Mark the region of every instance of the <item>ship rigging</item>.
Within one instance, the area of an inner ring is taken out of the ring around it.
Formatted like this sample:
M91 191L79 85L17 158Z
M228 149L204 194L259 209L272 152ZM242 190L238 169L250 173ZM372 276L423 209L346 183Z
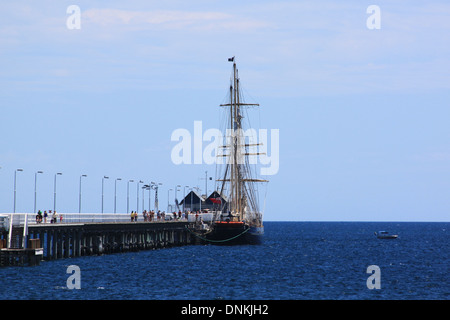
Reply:
M244 134L248 128L244 126L244 117L243 112L244 108L260 106L255 103L246 103L243 98L240 86L240 82L235 57L227 59L233 63L232 76L229 91L229 102L219 105L225 109L226 117L225 125L227 134L224 143L220 148L222 152L216 157L222 157L225 161L219 161L216 170L216 176L221 177L216 182L216 191L227 201L221 204L218 209L210 213L211 220L200 219L192 229L193 233L205 242L233 244L252 243L259 243L264 232L263 219L263 214L260 209L258 185L269 181L257 178L254 162L250 161L250 157L262 155L258 150L260 143L255 143Z

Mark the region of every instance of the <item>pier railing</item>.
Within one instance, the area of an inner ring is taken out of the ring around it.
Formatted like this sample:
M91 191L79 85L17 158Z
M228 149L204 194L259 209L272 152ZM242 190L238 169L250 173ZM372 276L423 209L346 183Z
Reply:
M56 216L56 223L63 223L67 224L72 223L118 223L131 222L131 215L124 213L58 213ZM28 213L5 213L0 215L0 228L8 229L11 226L24 225L30 225L39 224L36 220L36 214ZM185 215L185 221L194 222L199 218L206 222L212 221L214 215L210 213L204 213L199 215L193 214ZM49 214L46 220L43 217L40 224L47 223L52 223L53 215ZM164 221L171 221L175 220L172 213L165 213ZM143 222L144 218L142 214L138 214L137 222ZM156 214L153 218L152 222L163 221L162 218L158 221ZM27 223L25 224L25 219Z
M116 213L117 214L103 213L58 213L55 218L58 224L62 223L66 224L75 223L118 223L131 222L131 218L130 214ZM26 213L8 213L6 214L0 214L0 227L8 228L7 224L14 225L25 225L25 219L28 225L38 224L36 220L36 214ZM53 216L51 214L45 219L43 218L39 224L46 224L52 223ZM145 221L142 215L138 216L138 221Z

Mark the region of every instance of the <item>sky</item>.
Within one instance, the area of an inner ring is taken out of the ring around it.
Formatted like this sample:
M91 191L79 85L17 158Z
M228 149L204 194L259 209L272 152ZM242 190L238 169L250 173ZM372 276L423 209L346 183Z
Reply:
M202 121L203 130L219 127L220 106L228 93L232 64L226 59L235 56L244 93L249 101L261 105L250 112L266 130L279 130L279 168L276 174L261 177L268 180L263 217L268 221L450 221L450 3L446 1L269 1L174 1L19 1L1 2L0 42L0 212L13 212L14 178L16 172L16 212L34 211L35 181L37 209L53 209L55 173L62 173L57 179L57 212L79 212L80 175L82 179L82 212L101 213L103 181L104 212L113 212L115 179L122 178L117 183L117 212L127 212L127 193L132 211L137 209L137 184L128 180L162 183L159 193L160 209L165 210L169 199L173 203L175 186L181 185L178 198L189 185L205 189L205 172L215 180L215 166L204 164L174 164L170 154L177 142L171 141L172 132L181 128L194 133L194 121ZM366 10L371 4L379 7L379 29L367 27L373 13ZM80 7L79 28L69 28L73 11L66 12L70 4ZM146 207L149 195L144 192Z

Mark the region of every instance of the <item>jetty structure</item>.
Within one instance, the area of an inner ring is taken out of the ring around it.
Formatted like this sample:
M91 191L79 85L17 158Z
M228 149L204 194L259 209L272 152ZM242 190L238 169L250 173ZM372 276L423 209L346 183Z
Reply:
M200 242L189 231L187 226L194 218L179 220L173 220L145 221L140 215L136 221L131 221L130 214L92 214L80 213L62 214L62 219L58 218L57 222L53 223L36 222L34 215L21 213L0 215L0 266L10 266L39 265L41 260L51 260L75 257L155 249L176 246L195 244Z

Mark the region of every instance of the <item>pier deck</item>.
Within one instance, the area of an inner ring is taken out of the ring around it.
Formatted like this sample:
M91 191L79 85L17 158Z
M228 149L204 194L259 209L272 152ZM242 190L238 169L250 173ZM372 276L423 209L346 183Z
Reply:
M13 230L0 230L0 266L17 265L36 265L42 260L51 260L65 258L125 252L153 249L184 245L195 244L196 240L187 229L188 224L186 220L177 221L127 222L123 221L91 222L73 222L69 221L60 223L36 223L26 224L27 229L24 233L24 224L11 224ZM9 236L11 236L10 247L8 245Z

